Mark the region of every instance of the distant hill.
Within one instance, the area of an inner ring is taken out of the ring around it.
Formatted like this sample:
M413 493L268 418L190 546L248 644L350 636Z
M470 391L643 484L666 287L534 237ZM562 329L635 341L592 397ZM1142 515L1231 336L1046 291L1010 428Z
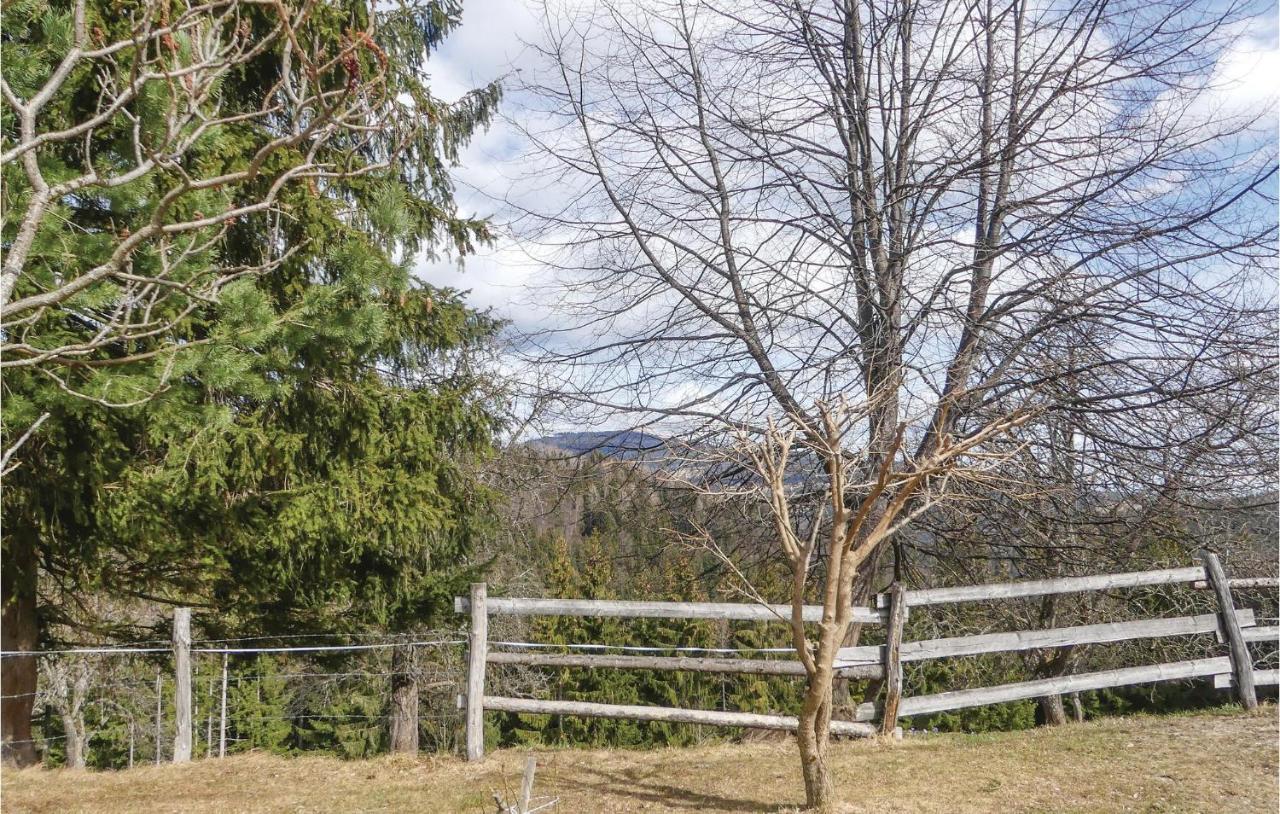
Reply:
M565 432L539 438L529 442L534 446L560 451L572 455L587 455L595 453L613 459L656 461L667 456L666 441L661 437L638 430L617 430L615 431Z
M751 477L738 466L717 459L708 446L690 445L682 439L666 438L639 430L632 429L583 432L565 432L539 438L526 443L530 449L555 457L583 457L597 455L607 461L637 463L642 470L689 482L707 482L728 478L724 483L738 484L744 477ZM804 474L793 460L793 472L788 473L788 482L799 483Z

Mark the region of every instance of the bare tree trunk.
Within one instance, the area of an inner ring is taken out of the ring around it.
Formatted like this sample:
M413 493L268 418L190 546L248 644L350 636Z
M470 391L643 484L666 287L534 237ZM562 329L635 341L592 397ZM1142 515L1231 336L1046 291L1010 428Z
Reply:
M834 810L834 790L826 760L829 741L829 726L831 715L832 670L819 664L816 673L809 676L798 723L797 738L806 797L806 808L816 812L828 812Z
M82 769L86 766L85 729L82 712L78 709L72 710L62 711L61 716L65 737L66 753L66 768Z
M0 619L0 647L5 651L34 651L38 644L38 623L36 597L36 583L38 560L35 541L21 532L7 535L4 563L0 580L0 601L4 607ZM7 766L24 767L36 765L38 757L32 737L31 718L37 687L37 664L34 655L0 658L0 747L0 757Z
M1084 722L1085 718L1084 708L1080 699L1079 693L1072 693L1070 697L1072 704L1074 720L1078 723Z
M868 556L858 571L852 590L853 602L855 606L868 604L875 591L876 579L887 546L881 546ZM833 681L832 698L833 717L841 719L847 711L852 712L854 705L851 698L850 680L836 676ZM851 624L841 646L846 647L858 647L863 629L863 624ZM868 688L868 696L873 696L878 692L883 683L875 680ZM872 700L868 697L861 700Z
M214 720L215 710L214 693L215 679L212 675L209 680L208 689L208 712L206 720L206 759L212 757Z
M154 722L154 736L155 740L154 753L154 761L156 765L160 764L162 757L162 727L163 713L162 680L159 671L157 670L155 686L156 688L156 704Z
M1068 722L1062 697L1061 695L1051 695L1039 698L1039 706L1042 713L1045 725L1055 726L1064 725Z
M84 769L87 761L87 738L84 717L84 707L90 683L91 672L87 664L79 662L74 664L55 682L59 685L60 707L59 712L63 726L65 741L66 767L73 769Z
M1068 646L1052 650L1042 650L1037 653L1034 671L1036 678L1051 678L1065 675L1071 670L1074 647ZM1043 719L1043 724L1047 726L1058 726L1068 723L1062 695L1043 696L1038 701ZM1052 628L1058 626L1061 597L1054 595L1046 595L1040 603L1040 628ZM1053 574L1061 576L1061 569L1055 567Z
M390 750L394 753L418 754L419 746L419 730L418 723L419 701L419 692L411 656L407 648L395 648L393 658L393 675L391 679L390 744Z

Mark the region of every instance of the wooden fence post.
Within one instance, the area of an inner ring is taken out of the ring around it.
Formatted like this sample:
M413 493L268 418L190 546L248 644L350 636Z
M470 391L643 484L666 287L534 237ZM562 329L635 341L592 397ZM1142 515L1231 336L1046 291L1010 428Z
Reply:
M898 727L898 712L902 695L901 646L907 605L905 592L900 584L895 583L891 588L889 594L889 611L886 627L886 643L884 653L885 696L881 721L881 734L888 735L896 734Z
M1237 695L1245 710L1255 710L1257 706L1252 657L1243 636L1235 611L1227 578L1220 562L1214 552L1203 551L1199 554L1205 566L1207 580L1218 598L1220 624L1229 647Z
M484 757L484 727L483 706L487 649L487 610L486 603L487 589L485 583L473 583L470 587L470 612L471 616L468 653L468 678L466 700L466 753L468 761L477 761Z
M526 758L520 794L517 805L518 811L522 814L526 814L530 811L536 766L536 759L530 756Z
M191 641L191 608L175 608L173 620L173 644L175 664L175 736L173 758L174 763L190 762L192 751L192 669L190 653Z

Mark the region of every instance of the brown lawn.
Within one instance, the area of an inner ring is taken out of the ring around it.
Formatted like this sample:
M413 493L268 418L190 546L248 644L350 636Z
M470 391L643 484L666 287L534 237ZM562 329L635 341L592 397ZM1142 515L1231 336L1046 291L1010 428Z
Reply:
M1062 728L975 736L941 735L910 737L900 742L842 742L832 747L835 776L846 812L1124 812L1275 812L1279 809L1276 706L1266 706L1255 716L1229 710L1177 716L1116 718ZM508 749L476 766L451 757L387 758L358 762L319 757L285 758L251 754L178 766L145 767L119 772L48 770L5 771L0 777L4 812L420 812L494 812L493 793L514 799L526 751ZM539 750L535 795L555 795L560 802L548 812L792 812L802 797L794 748L787 740L648 751Z

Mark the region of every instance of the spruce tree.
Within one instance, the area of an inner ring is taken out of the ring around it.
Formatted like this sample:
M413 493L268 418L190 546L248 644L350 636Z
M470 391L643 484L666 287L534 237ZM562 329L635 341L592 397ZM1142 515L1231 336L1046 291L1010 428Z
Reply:
M333 145L329 160L347 170L340 176L282 191L279 206L288 218L241 218L208 248L211 263L253 265L284 245L288 258L263 276L243 278L221 289L220 298L193 308L161 342L186 346L158 395L132 407L108 407L109 397L154 380L154 371L132 365L70 368L59 382L35 368L9 370L2 381L6 435L49 414L4 481L4 650L28 650L47 645L69 623L124 635L119 617L90 619L63 612L88 592L139 602L194 605L205 630L244 632L395 629L427 622L465 577L465 557L483 524L488 496L471 468L495 430L496 395L481 365L500 325L467 307L458 292L423 285L412 276L413 261L427 251L466 253L489 236L484 223L456 215L447 168L471 134L486 123L499 98L493 85L448 105L431 96L423 71L429 54L461 20L456 2L404 2L391 7L346 0L318 6L300 43L319 52L358 32L375 32L347 74L384 68L393 98L420 120L412 138ZM90 264L107 236L145 221L155 210L155 185L145 177L114 200L64 199L60 215L77 240L44 240L35 245L31 262L55 273L60 263ZM12 53L37 74L64 36L65 5L35 2L6 8L6 76ZM29 726L35 660L3 660L5 757L31 761ZM262 123L224 129L203 143L192 160L235 165L271 135ZM266 59L261 70L243 69L224 81L223 97L253 106L275 82ZM70 121L85 115L84 94L96 77L87 72L65 85L49 108ZM93 322L59 317L42 325L50 341L93 331ZM111 26L112 4L92 3L88 10L93 25ZM113 351L133 360L139 348L133 344ZM257 24L257 8L245 6L246 24ZM273 160L302 160L286 152Z

